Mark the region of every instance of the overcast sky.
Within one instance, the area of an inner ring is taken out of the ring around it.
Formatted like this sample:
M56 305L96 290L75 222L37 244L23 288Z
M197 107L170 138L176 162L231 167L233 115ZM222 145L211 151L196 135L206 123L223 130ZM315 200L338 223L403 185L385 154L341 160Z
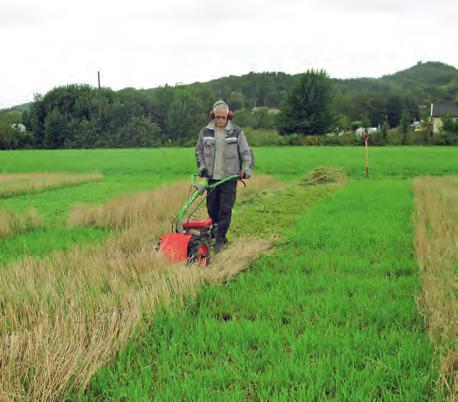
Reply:
M0 108L31 101L34 93L44 93L56 86L72 83L97 84L97 70L102 72L102 85L118 89L126 87L149 88L161 85L205 81L223 76L266 71L303 72L309 68L324 68L332 77L343 78L367 76L377 77L410 67L418 61L440 61L458 67L458 0L253 0L216 1L196 0L0 0Z

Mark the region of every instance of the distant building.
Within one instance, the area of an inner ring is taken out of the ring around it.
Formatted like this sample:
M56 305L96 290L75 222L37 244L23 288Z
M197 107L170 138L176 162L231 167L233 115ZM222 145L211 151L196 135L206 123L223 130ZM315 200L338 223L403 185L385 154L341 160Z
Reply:
M277 114L281 111L280 110L276 108L262 107L256 107L251 109L252 112L258 112L262 110L266 110L269 114Z
M364 135L366 131L366 128L360 127L355 130L355 135L360 136ZM377 127L368 127L367 129L367 133L369 134L373 134L378 132L379 131Z
M11 125L11 128L15 129L20 132L25 132L26 130L26 128L24 124L19 123L15 124L17 123Z
M415 132L421 132L423 130L423 126L421 121L414 121L411 125L410 123L410 127L414 129Z
M451 116L454 120L458 120L458 107L450 104L431 104L431 118L432 122L433 134L438 134L443 125L443 120L442 122L443 117L447 116Z

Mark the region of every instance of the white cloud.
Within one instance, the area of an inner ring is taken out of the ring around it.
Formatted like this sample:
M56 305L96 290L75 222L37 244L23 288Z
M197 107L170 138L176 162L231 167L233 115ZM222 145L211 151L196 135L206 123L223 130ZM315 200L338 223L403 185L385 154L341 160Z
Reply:
M324 68L334 77L379 76L409 67L418 61L437 60L458 66L458 33L455 25L458 18L458 7L453 0L439 0L433 3L424 0L399 2L395 0L331 0L317 1L281 0L216 2L207 0L129 1L74 0L68 1L48 0L21 2L10 0L0 0L0 32L2 55L0 66L0 108L32 100L34 92L45 92L55 86L75 82L96 84L97 70L102 70L102 84L118 89L128 86L148 88L169 83L203 81L231 74L238 75L251 71L280 71L298 73L310 68Z

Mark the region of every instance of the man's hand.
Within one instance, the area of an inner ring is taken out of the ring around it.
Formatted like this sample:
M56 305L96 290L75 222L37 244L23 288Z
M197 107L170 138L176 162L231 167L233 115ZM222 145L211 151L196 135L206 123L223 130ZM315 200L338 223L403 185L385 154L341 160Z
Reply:
M252 176L252 172L251 169L247 168L245 168L241 173L241 178L244 179L248 179Z
M203 167L200 167L199 172L199 176L203 178L206 177L208 177L208 172L206 167L205 166L201 166Z

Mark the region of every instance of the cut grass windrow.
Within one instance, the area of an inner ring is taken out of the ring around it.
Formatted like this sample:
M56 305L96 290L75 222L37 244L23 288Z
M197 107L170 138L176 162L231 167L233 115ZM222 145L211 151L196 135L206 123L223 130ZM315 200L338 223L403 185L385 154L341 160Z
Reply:
M65 173L42 173L34 172L32 173L18 173L0 174L0 198L6 198L16 196L20 194L27 194L47 190L52 188L56 188L69 186L73 186L89 182L97 181L102 179L102 175L98 173L83 174Z
M416 212L415 217L415 240L416 252L420 268L423 285L423 291L420 298L427 320L430 337L435 348L441 359L439 386L444 389L445 393L458 397L458 347L456 343L458 338L457 302L458 242L458 177L425 178L415 179L414 184Z
M281 242L273 255L264 256L225 287L210 285L186 302L156 314L143 338L129 343L114 363L99 370L86 393L79 399L92 400L345 400L358 401L375 400L422 401L443 399L435 390L431 347L425 332L425 324L416 307L415 297L420 290L418 270L413 251L412 226L412 190L410 181L381 180L350 183L328 201L318 205L291 230L287 229L287 241ZM283 203L286 212L289 204Z

